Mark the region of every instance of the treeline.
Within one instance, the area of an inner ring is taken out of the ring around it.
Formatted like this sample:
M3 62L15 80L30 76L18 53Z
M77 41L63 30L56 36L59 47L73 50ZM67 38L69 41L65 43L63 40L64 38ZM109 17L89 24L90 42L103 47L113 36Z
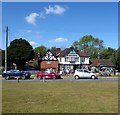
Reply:
M90 59L107 59L111 60L114 64L116 68L116 69L120 71L120 46L118 49L114 49L110 47L106 48L105 46L104 48L104 41L99 39L100 38L94 38L94 37L90 35L85 35L87 36L84 36L77 41L73 41L75 42L70 46L77 47L81 52L85 52L89 53L90 57ZM20 39L16 39L11 42L7 50L8 50L8 60L9 62L17 64L18 68L20 68L24 66L26 62L34 58L38 59L37 58L38 54L39 51L41 56L42 55L46 52L48 48L42 45L43 46L36 47L34 50L32 47L29 43L29 42L21 38ZM4 53L6 52L2 51L2 66L4 66ZM54 46L49 49L53 52L57 48ZM62 47L61 50L64 50ZM36 61L35 63L37 64Z

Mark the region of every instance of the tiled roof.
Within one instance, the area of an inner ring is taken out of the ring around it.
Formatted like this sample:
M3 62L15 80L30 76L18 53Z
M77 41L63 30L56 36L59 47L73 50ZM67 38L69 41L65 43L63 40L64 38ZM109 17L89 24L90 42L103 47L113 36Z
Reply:
M89 58L89 54L86 52L80 52L79 50L78 54L81 56L88 56Z
M90 60L91 64L90 66L98 66L102 65L112 67L110 66L114 66L112 62L110 60L106 59L92 59L94 60Z
M67 48L63 50L59 55L59 57L64 57L67 52L68 52L70 48Z
M71 48L67 48L63 50L59 55L59 57L64 57L66 54ZM79 50L73 49L81 56L89 56L89 54L85 52L80 52Z

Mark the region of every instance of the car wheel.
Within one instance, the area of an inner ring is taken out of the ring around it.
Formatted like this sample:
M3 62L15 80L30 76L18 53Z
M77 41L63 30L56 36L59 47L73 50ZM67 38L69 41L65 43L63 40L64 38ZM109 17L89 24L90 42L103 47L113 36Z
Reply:
M93 75L90 77L93 79L95 79L95 76Z
M11 76L7 75L5 77L6 80L10 79L10 77Z
M25 75L23 75L22 78L22 80L26 79Z
M75 79L79 79L79 76L77 75L76 74Z
M39 81L41 79L43 78L40 76L38 76Z

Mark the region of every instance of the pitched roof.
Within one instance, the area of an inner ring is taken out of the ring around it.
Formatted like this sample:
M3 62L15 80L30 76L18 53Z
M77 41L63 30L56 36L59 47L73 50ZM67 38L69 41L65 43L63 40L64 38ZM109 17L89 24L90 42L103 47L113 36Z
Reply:
M81 52L78 50L72 47L68 48L67 48L62 51L59 55L59 57L64 57L71 48L72 48L81 56L85 56L89 57L89 54L85 52Z
M101 65L111 67L109 66L114 66L112 62L110 60L106 59L94 59L90 60L91 64L90 66L100 66Z
M56 56L52 53L50 49L49 48L43 56L41 56L41 60L58 60Z
M64 50L60 52L59 57L64 57L67 52L68 52L70 48L68 48L64 49Z
M80 52L79 50L78 54L81 56L88 56L89 58L89 54L86 52Z

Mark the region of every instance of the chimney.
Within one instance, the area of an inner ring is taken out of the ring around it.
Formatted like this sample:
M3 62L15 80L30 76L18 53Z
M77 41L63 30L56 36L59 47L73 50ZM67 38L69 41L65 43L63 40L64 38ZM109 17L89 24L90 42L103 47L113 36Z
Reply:
M79 52L78 47L75 47L75 49L78 53Z
M40 51L38 49L38 53L37 54L39 58L40 56Z
M56 54L59 54L61 51L61 49L59 48L56 49Z

